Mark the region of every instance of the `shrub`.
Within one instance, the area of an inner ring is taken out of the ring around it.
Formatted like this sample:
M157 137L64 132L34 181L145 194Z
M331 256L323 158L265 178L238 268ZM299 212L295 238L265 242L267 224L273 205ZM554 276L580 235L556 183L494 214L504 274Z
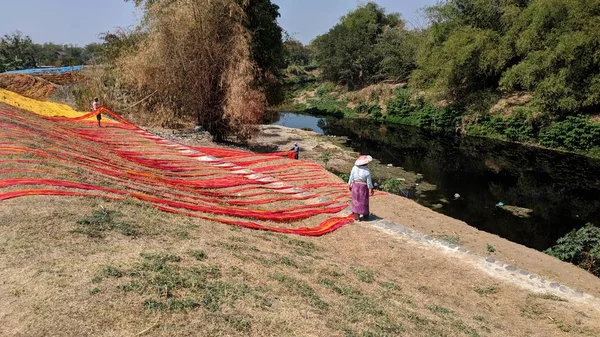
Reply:
M334 88L334 84L332 83L326 83L317 88L315 94L320 97L324 96L331 92Z
M560 260L570 262L592 273L597 276L600 276L600 228L588 223L585 227L572 231L563 237L557 240L556 245L546 250L545 253L560 259Z
M275 20L278 15L275 5L262 1L242 2L232 0L154 1L134 1L145 10L140 29L146 32L131 52L121 55L116 62L117 81L129 89L131 98L135 100L146 100L136 108L142 111L164 112L152 115L166 123L175 119L194 120L218 140L224 140L229 136L236 136L238 140L247 140L256 130L255 125L260 121L267 102L266 90L268 79L263 71L276 70L280 60L274 60L276 54L282 57L281 31Z
M600 125L589 122L585 116L580 115L576 116L569 116L563 121L555 123L541 132L540 137L540 145L556 148L560 148L573 151L587 151L591 150L595 147L600 147Z
M401 185L401 181L398 180L394 178L389 178L385 180L381 186L382 190L387 192L390 193L398 194L400 191Z
M524 142L531 141L536 139L538 127L536 122L533 118L533 112L527 108L518 108L512 116L505 119L499 115L485 115L478 119L478 124L468 126L468 133L471 135L498 138L506 140Z
M398 89L395 94L393 98L392 98L386 102L387 108L387 112L388 116L401 117L407 117L416 110L413 106L411 102L411 95L409 89Z

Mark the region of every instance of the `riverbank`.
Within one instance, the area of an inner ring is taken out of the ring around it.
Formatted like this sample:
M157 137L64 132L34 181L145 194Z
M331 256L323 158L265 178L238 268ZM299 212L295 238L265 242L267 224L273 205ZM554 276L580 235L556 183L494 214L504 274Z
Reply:
M211 210L184 215L158 210L151 202L135 199L139 192L124 200L98 197L31 195L0 201L0 303L0 336L111 336L136 335L159 336L361 336L373 335L414 336L597 336L600 331L598 301L600 280L577 268L543 254L477 230L403 198L379 192L371 200L373 220L347 224L320 238L279 234L227 225L217 220L238 219L232 214L212 214ZM0 180L10 184L16 178L50 178L68 181L76 180L104 190L130 192L132 187L164 199L176 195L173 212L193 200L200 206L211 205L222 210L303 208L321 200L302 200L273 205L242 205L254 197L222 198L222 205L189 189L168 190L166 177L174 175L193 184L208 180L205 173L232 178L232 173L198 161L199 157L190 157L191 149L169 143L142 132L84 122L53 122L0 104L0 121L9 130L18 130L5 139L6 160L0 161ZM353 162L356 156L325 138L317 137L311 132L266 126L249 146L260 151L285 150L295 141L303 145L303 158L317 158L322 149L341 154L334 159ZM306 162L274 157L270 163L284 166L285 172L276 173L297 187L315 182L308 176L304 178L299 170L309 167L313 177L335 189L340 178ZM207 151L224 145L212 143L206 133L151 129L156 133L185 144L210 146ZM332 214L313 218L268 223L279 228L312 227ZM228 159L252 169L264 168L265 156L246 154L239 158ZM157 161L169 172L126 163L133 152L138 160ZM381 226L391 222L402 225L393 228L411 230L412 236L391 233ZM436 240L416 240L419 233L460 244L461 248ZM112 168L96 171L81 159ZM52 153L59 152L61 156L44 156L43 147ZM486 256L484 244L496 248ZM9 193L23 187L8 185ZM222 187L217 192L231 192L231 187ZM210 187L196 192L215 192ZM230 201L242 204L231 208ZM249 185L256 192L265 190Z
M451 241L478 254L491 257L519 267L548 279L554 279L600 297L600 279L573 265L559 260L540 252L472 227L465 223L436 212L409 199L391 194L387 194L376 198L372 202L372 211L376 218L380 218L401 224L418 232ZM328 169L343 172L349 172L358 154L342 145L346 140L342 137L331 137L320 135L314 132L272 125L262 125L259 133L246 148L254 151L269 152L289 150L297 142L301 147L300 158L324 166L323 153L329 153ZM431 185L415 183L421 178L417 174L405 171L399 167L390 167L375 162L372 166L374 176L402 178L407 186L420 184L416 187L425 190L436 187ZM152 128L150 131L165 138L191 145L211 146L211 142L208 134L189 131L174 132L170 130ZM232 144L232 148L241 148Z
M297 86L290 90L287 101L277 108L281 111L288 111L317 116L334 116L338 118L363 118L400 125L412 126L444 133L481 137L588 156L592 158L600 158L600 115L573 115L560 120L539 111L531 104L532 96L527 92L515 93L498 98L488 108L478 107L473 111L442 102L436 105L427 102L403 83L399 84L382 83L371 85L356 91L350 91L343 87L327 82L315 82L301 86Z

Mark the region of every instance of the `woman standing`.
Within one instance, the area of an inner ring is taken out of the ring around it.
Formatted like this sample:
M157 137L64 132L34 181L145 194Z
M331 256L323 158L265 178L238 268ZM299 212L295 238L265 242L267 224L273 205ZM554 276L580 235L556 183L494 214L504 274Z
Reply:
M369 195L373 196L374 192L370 169L367 167L368 163L372 161L372 157L368 155L361 155L356 161L354 166L351 171L348 183L350 191L352 191L352 211L354 215L354 219L360 221L360 215L363 215L364 220L368 219L369 213Z

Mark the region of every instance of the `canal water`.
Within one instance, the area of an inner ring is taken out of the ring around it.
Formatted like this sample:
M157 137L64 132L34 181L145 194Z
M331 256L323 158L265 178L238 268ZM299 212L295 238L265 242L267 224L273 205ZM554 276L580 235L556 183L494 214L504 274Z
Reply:
M402 167L408 171L423 174L424 180L437 186L436 190L420 195L410 195L418 202L427 206L439 204L442 199L449 201L436 211L466 222L472 226L539 250L552 246L556 240L573 229L581 227L588 221L600 225L600 161L577 155L483 138L448 135L406 126L388 124L371 120L322 118L281 112L279 121L274 124L298 128L310 128L319 133L347 137L347 146L358 152L370 154L382 163ZM532 210L530 213L517 215L503 207L498 207L499 203ZM461 196L457 199L453 196L457 193Z

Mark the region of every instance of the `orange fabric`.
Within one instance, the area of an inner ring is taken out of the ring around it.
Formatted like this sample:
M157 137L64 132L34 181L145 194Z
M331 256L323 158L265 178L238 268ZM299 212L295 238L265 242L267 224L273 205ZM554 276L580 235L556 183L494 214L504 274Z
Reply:
M75 118L40 116L21 111L0 109L0 129L3 135L0 145L0 165L11 165L0 169L0 200L36 195L77 196L104 198L118 200L133 198L150 203L154 207L163 211L244 227L300 235L324 235L352 221L352 217L329 216L312 227L288 228L298 221L314 222L313 217L339 213L346 208L349 194L345 184L323 182L328 176L319 165L290 159L295 154L291 151L264 154L228 149L205 147L190 147L163 139L149 133L104 107ZM119 122L100 128L87 119L101 113ZM321 196L330 198L306 204L303 200L314 200ZM312 183L299 186L293 182L307 180ZM76 164L82 172L68 172ZM285 227L273 226L273 222L290 224ZM287 202L289 206L281 207L280 202Z

